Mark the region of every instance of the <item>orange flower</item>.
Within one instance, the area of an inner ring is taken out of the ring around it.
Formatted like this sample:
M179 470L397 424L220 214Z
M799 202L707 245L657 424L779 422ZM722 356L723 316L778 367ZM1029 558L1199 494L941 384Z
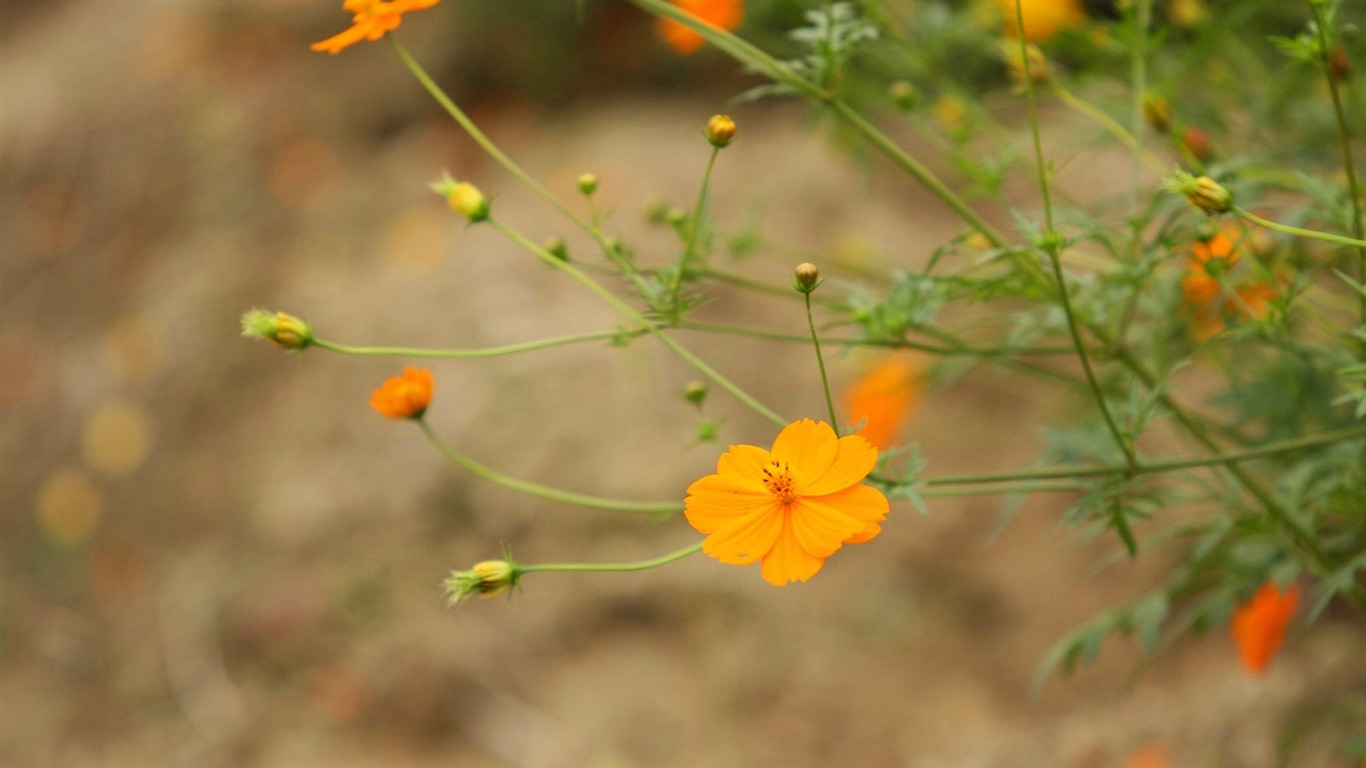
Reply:
M1086 20L1082 4L1079 0L1020 0L1026 41L1037 43L1045 41L1063 29L1080 26ZM996 0L996 4L1004 16L1006 31L1011 36L1017 35L1018 26L1016 20L1016 0Z
M743 0L674 0L676 5L682 10L704 22L727 31L732 31L738 27L743 17ZM670 48L680 55L690 55L700 48L704 42L703 38L696 32L680 23L669 19L659 18L656 23L656 32Z
M382 386L373 391L370 402L371 407L385 417L393 419L420 418L428 407L433 391L433 378L430 370L405 367L403 374L387 379Z
M350 28L330 38L311 44L311 50L324 51L334 54L362 40L376 41L380 39L389 31L399 26L404 13L433 6L441 0L344 0L343 9L353 14L353 22Z
M1231 633L1237 645L1244 668L1250 673L1256 675L1264 674L1283 639L1287 626L1297 607L1300 593L1299 585L1292 585L1282 594L1273 581L1268 580L1259 589L1251 601L1235 608L1231 622Z
M846 543L861 543L876 537L889 506L886 497L876 489L860 484L876 464L877 452L861 435L839 437L828 424L805 419L786 426L775 439L771 451L749 445L732 445L718 460L717 473L701 478L688 487L684 513L692 527L707 535L702 551L726 564L747 565L762 559L761 572L765 581L780 587L791 581L806 581L820 570L825 560Z
M1193 245L1182 285L1185 302L1189 309L1195 337L1203 339L1222 331L1228 318L1265 317L1271 301L1277 294L1275 285L1264 282L1246 283L1234 288L1231 295L1225 292L1219 277L1228 275L1238 261L1243 245L1242 235L1235 231L1219 232L1207 240L1198 241Z
M852 423L865 422L859 433L879 450L884 450L897 442L901 428L909 415L918 407L921 396L920 378L923 371L923 362L919 357L893 356L867 372L844 392L845 413Z

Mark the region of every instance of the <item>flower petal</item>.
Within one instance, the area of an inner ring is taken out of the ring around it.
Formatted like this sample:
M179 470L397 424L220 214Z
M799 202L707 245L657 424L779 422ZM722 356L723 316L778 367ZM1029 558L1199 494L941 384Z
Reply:
M879 523L884 520L889 510L889 503L885 496L877 489L867 485L856 485L837 493L815 498L801 500L805 502L815 502L828 505L863 523L863 529L847 539L844 543L863 543L877 536L881 530Z
M772 460L788 464L791 470L803 484L808 483L823 476L836 458L838 438L833 429L826 423L803 419L786 426L775 439L771 453ZM804 484L798 487L798 493L806 493Z
M824 559L808 554L798 542L792 527L789 515L782 515L782 529L768 553L763 556L761 572L764 579L775 586L783 586L790 581L806 581L817 573L823 565Z
M338 34L328 39L311 44L310 49L316 51L325 51L335 55L345 48L366 38L368 27L357 24Z
M819 558L827 558L839 549L844 542L861 532L866 526L865 522L854 518L832 505L824 503L822 499L800 498L793 506L791 514L791 527L798 542L806 553Z
M843 437L838 439L835 457L827 470L820 476L803 476L805 483L800 490L803 496L821 496L834 493L862 482L876 465L878 451L860 434Z
M784 516L777 504L769 507L759 509L733 522L705 539L702 546L704 552L724 563L742 565L750 564L763 557L770 551L782 528Z
M745 445L731 445L726 453L722 454L718 462L717 473L724 475L733 476L751 479L761 484L763 470L771 461L769 452L757 446Z
M749 483L720 475L709 475L693 483L688 489L688 495L685 501L685 515L689 523L701 533L710 534L761 508L776 506L776 499L757 483Z

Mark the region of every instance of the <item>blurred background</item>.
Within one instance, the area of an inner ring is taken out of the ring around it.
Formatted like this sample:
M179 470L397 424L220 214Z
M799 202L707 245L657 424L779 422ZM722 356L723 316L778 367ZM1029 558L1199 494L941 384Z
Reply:
M535 240L572 234L565 222L484 157L431 102L382 42L328 56L307 49L346 25L338 3L298 0L50 1L0 6L0 448L0 764L8 766L397 766L660 767L1351 766L1339 746L1364 720L1361 620L1335 617L1291 635L1267 678L1246 677L1226 635L1186 640L1148 661L1126 643L1110 643L1096 663L1030 697L1034 671L1054 641L1099 610L1144 592L1170 563L1162 554L1101 569L1117 548L1110 540L1079 542L1059 525L1056 499L1029 499L1005 522L1000 498L937 500L926 517L898 504L878 540L840 553L813 582L772 589L757 573L696 557L644 574L532 574L512 597L445 607L441 578L509 548L521 562L640 560L697 541L683 520L653 521L560 507L483 484L443 460L411 425L383 420L366 406L370 391L406 361L280 351L238 338L239 313L256 305L304 316L324 338L354 344L479 347L617 327L607 307L483 227L466 228L426 187L444 169L480 184L505 220ZM646 211L691 202L709 150L698 134L711 113L730 111L741 136L720 158L712 187L718 228L750 238L744 274L781 284L799 260L871 266L918 263L961 230L936 202L884 167L848 158L798 103L727 101L757 81L711 50L680 58L656 37L652 21L625 2L588 2L580 25L572 2L449 0L406 21L398 34L476 121L531 173L572 205L577 175L596 172L610 225L648 259L668 259L675 240ZM719 446L694 444L697 414L679 395L693 373L646 339L623 348L592 344L489 360L436 361L432 425L461 450L508 473L590 494L669 500L714 466ZM1027 464L1038 447L1037 424L1072 407L1053 391L984 367L926 394L910 429L935 473L1004 470ZM682 333L678 338L787 416L822 412L810 348ZM803 333L800 303L718 287L702 317ZM1068 118L1051 114L1059 163L1074 189L1101 188L1127 160L1066 162L1096 149L1068 143ZM705 407L726 442L769 444L772 428L715 392ZM745 33L779 42L801 7L771 1L749 5ZM837 353L834 376L848 383L874 359Z

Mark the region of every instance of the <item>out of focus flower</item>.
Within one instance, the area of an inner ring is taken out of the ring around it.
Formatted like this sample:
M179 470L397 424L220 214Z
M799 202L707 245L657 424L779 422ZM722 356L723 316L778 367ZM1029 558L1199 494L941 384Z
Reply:
M453 572L445 581L448 603L454 605L473 595L480 595L484 597L493 597L516 585L521 575L519 568L508 559L484 561L476 564L469 570Z
M858 433L879 450L885 450L897 442L902 428L908 418L917 408L921 399L921 379L923 364L919 357L905 355L890 356L858 379L844 393L845 412L852 424L864 423Z
M1023 19L1024 36L1027 41L1036 43L1045 41L1064 29L1078 27L1084 22L1086 17L1080 0L1020 0ZM1005 28L1008 35L1018 36L1016 0L994 0L1005 18Z
M732 31L738 27L743 18L743 0L674 0L674 4L684 11L707 23L727 31ZM679 55L690 55L698 50L704 43L704 39L695 31L673 20L660 18L657 22L656 29L657 33L669 47Z
M1297 607L1300 594L1299 585L1291 585L1285 592L1281 592L1273 581L1266 581L1250 601L1237 607L1233 613L1230 629L1237 646L1243 667L1251 674L1263 675L1283 640L1286 629Z
M284 312L272 312L257 308L245 312L241 318L241 328L243 337L269 340L281 348L299 350L306 348L314 341L313 333L310 325L299 318Z
M432 375L429 370L410 367L405 367L403 374L387 379L382 386L373 391L370 402L371 407L380 414L391 419L421 418L430 403L434 384Z
M1228 318L1260 318L1265 316L1272 300L1277 294L1274 284L1263 281L1232 283L1229 276L1245 246L1245 236L1233 229L1227 228L1216 233L1209 239L1198 241L1193 245L1182 282L1183 295L1195 336L1203 339L1222 331Z
M763 579L777 586L810 579L843 544L865 542L875 537L888 510L888 499L877 489L861 484L876 464L877 452L861 435L839 437L828 424L805 419L788 425L776 437L771 450L749 445L733 445L718 460L717 473L701 478L688 487L684 513L692 527L707 535L702 551L726 564L747 565L760 560Z
M728 146L734 139L737 129L735 122L729 115L718 114L711 117L706 126L705 135L709 143L714 147L718 149Z
M362 40L377 41L401 23L402 16L407 12L431 7L441 0L344 0L343 9L353 15L352 27L330 38L312 44L310 49L334 54Z

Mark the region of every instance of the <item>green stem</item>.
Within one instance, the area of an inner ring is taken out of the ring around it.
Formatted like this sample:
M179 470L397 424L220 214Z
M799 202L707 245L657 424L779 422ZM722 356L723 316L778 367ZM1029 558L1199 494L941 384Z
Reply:
M581 563L518 565L517 570L522 573L561 571L590 572L624 572L650 570L680 560L701 551L703 544L700 542L654 559L627 563L597 564Z
M454 102L441 88L400 42L391 33L384 36L404 64L428 93L491 158L553 207L586 230L591 232L593 228L582 220L502 151Z
M1308 0L1311 11L1314 15L1319 36L1322 61L1335 110L1344 160L1344 167L1347 178L1349 202L1353 218L1353 234L1357 240L1366 240L1366 225L1363 221L1362 198L1357 179L1352 148L1352 139L1344 103L1337 80L1333 75L1332 60L1332 42L1329 36L1329 19L1320 2ZM1358 245L1358 279L1366 285L1366 244ZM1360 314L1362 324L1366 324L1366 294L1361 297Z
M691 267L695 254L697 241L701 228L701 221L705 211L710 181L716 159L720 151L719 147L713 146L704 173L689 221L687 239L671 277L669 286L670 306L674 316L674 323L682 319L678 306L678 298L684 272Z
M1131 468L1138 463L1134 450L1119 428L1111 412L1092 367L1088 353L1081 337L1061 263L1061 240L1055 228L1050 187L1040 131L1036 96L1031 68L1027 41L1022 33L1019 42L1037 172L1043 203L1046 230L1043 245L1050 261L1073 344L1084 371L1089 387L1111 435L1125 457L1127 463ZM1022 0L1015 0L1017 29L1024 30Z
M495 217L491 217L486 221L502 234L549 265L567 274L606 302L624 316L635 323L695 369L757 413L779 426L786 426L789 422L768 408L694 354L670 338L658 327L586 274L571 264L559 259L506 225Z
M1074 94L1055 80L1050 78L1049 84L1051 91L1065 104L1077 112L1096 122L1122 144L1133 152L1135 156L1160 175L1165 173L1165 167L1161 160L1141 143L1134 133L1126 129L1116 120L1099 108ZM1140 122L1142 120L1140 103Z
M785 64L727 31L699 19L666 0L630 0L636 5L654 16L671 19L696 32L711 44L737 60L774 81L788 86L804 97L831 110L904 171L956 212L968 226L979 232L996 247L1004 247L1006 239L926 167L898 146L882 132L833 94L797 74Z
M988 484L978 488L933 488L917 491L922 498L950 498L974 496L1066 492L1075 492L1087 490L1092 486L1079 482L1020 482L1016 483Z
M833 402L826 368L821 350L819 336L815 326L811 305L811 290L804 290L803 294L805 299L805 306L811 340L813 344L821 378L825 400L831 420L830 423L837 436L841 433L839 422Z
M678 502L637 502L580 494L505 475L460 453L436 434L427 421L420 418L417 422L422 431L438 450L451 461L483 479L510 489L554 501L587 508L611 511L644 513L662 516L675 514L683 510L683 505Z
M946 475L921 481L926 486L969 485L1040 480L1151 474L1187 469L1225 465L1230 466L1240 462L1359 439L1366 438L1366 426L1283 441L1241 451L1216 456L1148 462L1134 467L1127 465L1112 465L1089 467L1051 467L1013 473Z
M353 346L314 337L312 345L342 354L358 356L380 356L457 359L485 358L509 355L587 342L619 340L625 338L635 338L645 333L644 329L635 329L564 336L501 346L473 349L435 349L377 346Z
M1339 235L1282 224L1263 218L1236 206L1231 209L1231 213L1243 219L1269 229L1294 236L1316 239L1332 243L1360 248L1366 248L1366 240Z

